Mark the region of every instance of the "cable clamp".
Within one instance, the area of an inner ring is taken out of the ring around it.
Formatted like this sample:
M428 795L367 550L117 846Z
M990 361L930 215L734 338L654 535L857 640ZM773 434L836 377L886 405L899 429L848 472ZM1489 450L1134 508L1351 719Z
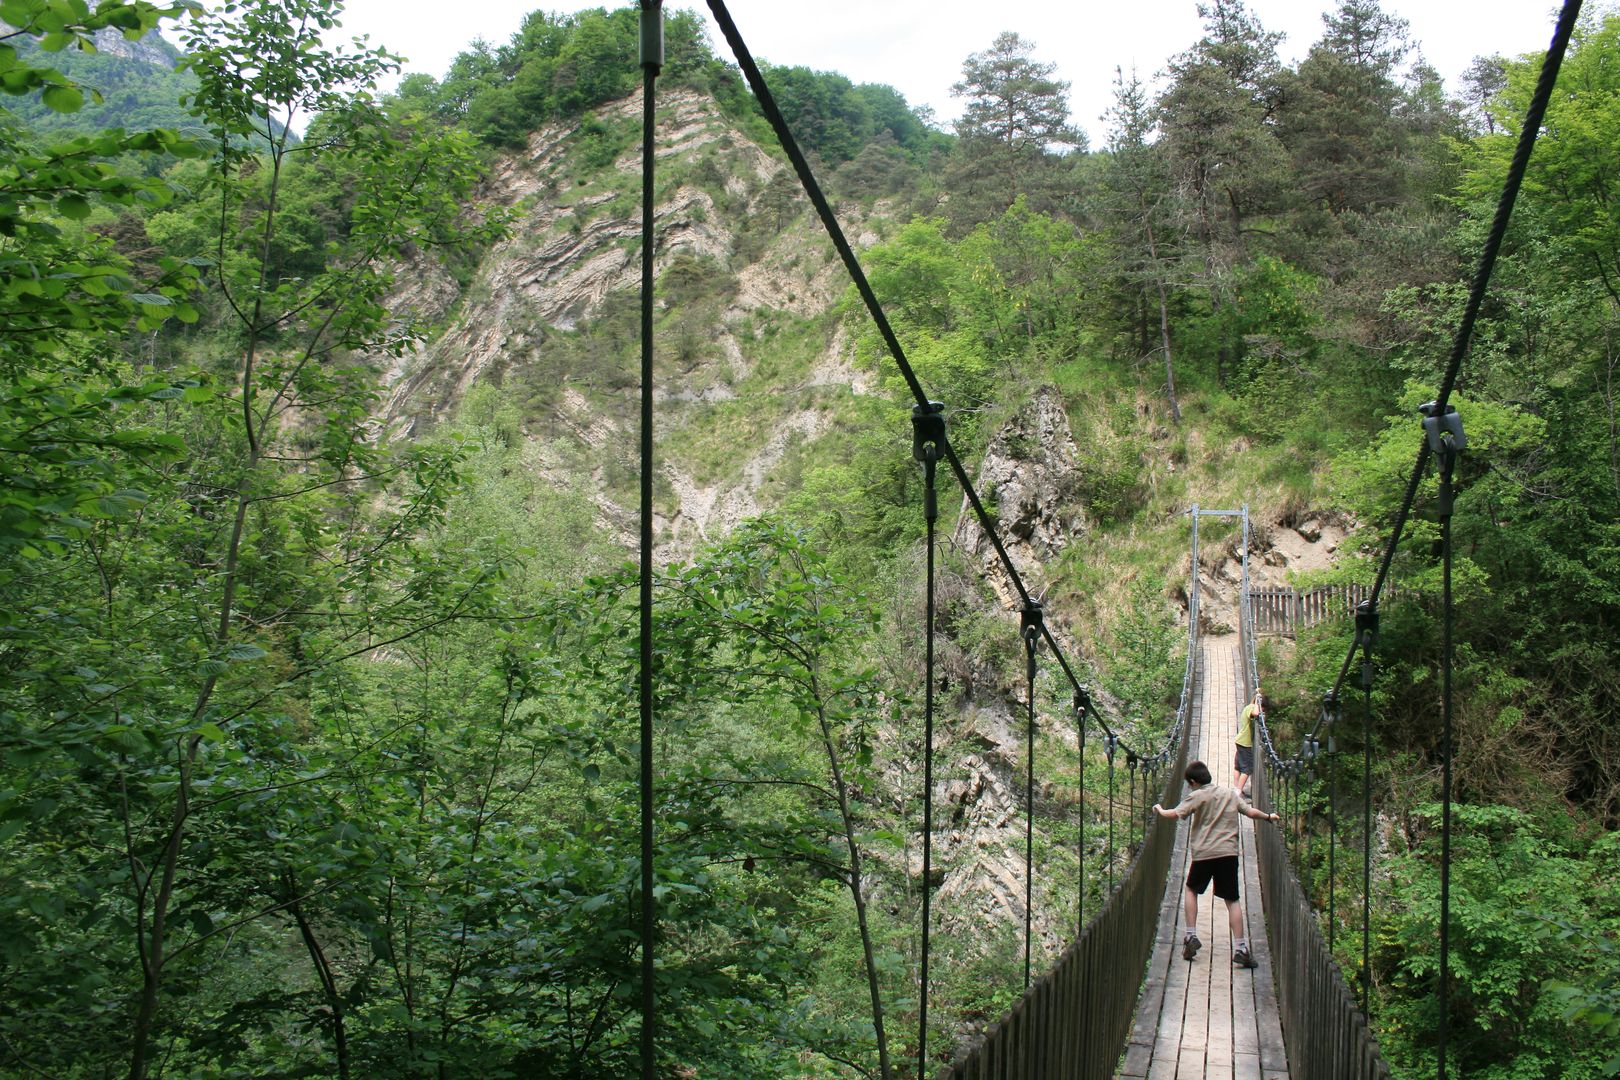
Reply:
M941 402L929 401L926 406L914 406L912 412L913 436L913 458L924 464L924 502L925 518L930 523L936 521L939 515L937 493L935 481L936 464L941 458L946 435L946 426Z
M1422 422L1430 450L1440 459L1449 451L1452 455L1466 449L1466 440L1461 419L1454 405L1447 403L1444 414L1438 414L1438 401L1431 401L1420 406L1418 410L1423 417Z
M1337 724L1341 716L1341 703L1335 690L1329 690L1324 696L1322 704L1322 716L1325 723L1330 729Z
M946 422L943 413L944 406L942 402L930 401L925 405L915 405L912 410L913 440L913 458L921 463L928 460L928 451L932 451L933 459L937 461L941 456L941 445L946 437Z
M1362 649L1370 651L1376 644L1379 627L1379 614L1372 599L1366 599L1357 605L1355 617L1355 627L1357 643Z
M1026 642L1032 644L1041 638L1043 623L1043 606L1039 600L1028 599L1021 610L1021 635Z
M640 12L640 67L651 68L656 75L661 69L664 62L664 39L661 6L662 0L639 0Z
M1036 655L1043 624L1043 609L1039 600L1028 599L1021 611L1021 636L1025 642L1028 678L1033 682L1036 672Z
M1429 447L1434 454L1440 477L1436 511L1444 518L1452 515L1454 508L1454 491L1452 477L1457 455L1467 446L1461 420L1454 407L1448 404L1443 415L1438 414L1438 402L1429 402L1420 408Z

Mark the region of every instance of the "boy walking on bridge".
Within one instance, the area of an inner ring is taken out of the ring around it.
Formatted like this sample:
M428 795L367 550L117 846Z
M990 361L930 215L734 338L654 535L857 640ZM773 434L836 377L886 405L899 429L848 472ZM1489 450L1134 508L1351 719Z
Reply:
M1213 883L1215 895L1226 902L1233 944L1233 963L1245 968L1257 967L1247 944L1238 883L1239 815L1259 820L1279 821L1278 814L1263 812L1245 803L1235 789L1213 786L1211 773L1203 761L1194 761L1185 768L1184 777L1191 790L1175 809L1168 810L1156 803L1152 810L1161 817L1191 818L1189 849L1192 860L1184 892L1186 926L1183 949L1183 957L1191 962L1201 946L1196 931L1198 897Z

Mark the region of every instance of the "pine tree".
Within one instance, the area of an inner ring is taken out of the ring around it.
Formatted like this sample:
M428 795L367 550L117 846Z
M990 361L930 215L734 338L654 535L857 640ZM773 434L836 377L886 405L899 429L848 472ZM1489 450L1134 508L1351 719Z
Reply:
M1195 245L1196 281L1208 298L1209 310L1219 323L1234 268L1247 260L1247 236L1253 220L1276 211L1289 184L1287 157L1271 121L1279 95L1276 47L1280 35L1265 31L1239 0L1217 0L1198 8L1206 23L1206 35L1191 49L1170 61L1173 83L1160 102L1158 120L1185 227ZM1224 380L1227 367L1241 353L1242 343L1228 335L1214 346L1218 377Z
M1149 95L1134 71L1129 80L1116 68L1115 102L1109 111L1109 155L1102 170L1101 199L1104 220L1117 254L1116 271L1131 309L1144 316L1137 319L1139 353L1146 355L1153 346L1147 313L1152 310L1157 312L1158 346L1164 358L1167 396L1173 418L1179 423L1181 417L1175 389L1167 281L1176 253L1167 242L1170 234L1169 217L1174 211L1170 181L1162 158L1148 140L1153 126Z
M960 227L1003 213L1022 192L1036 210L1054 209L1067 193L1061 161L1053 152L1060 148L1085 149L1085 135L1070 124L1066 97L1070 84L1054 77L1055 65L1036 62L1031 55L1035 46L1014 33L1004 32L984 52L971 55L964 64L962 80L952 87L952 95L968 99L962 117L955 126L959 138L950 168L949 183L958 200L951 214Z
M1284 105L1279 111L1280 134L1290 154L1305 201L1334 215L1368 212L1400 203L1405 189L1406 132L1395 112L1403 94L1393 75L1408 51L1407 22L1382 12L1376 0L1344 0L1335 11L1323 17L1327 30L1288 82Z

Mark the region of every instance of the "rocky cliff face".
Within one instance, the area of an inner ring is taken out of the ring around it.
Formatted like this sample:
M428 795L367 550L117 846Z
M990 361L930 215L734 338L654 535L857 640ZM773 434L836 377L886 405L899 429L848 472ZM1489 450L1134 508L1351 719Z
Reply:
M149 32L136 41L127 40L119 29L109 27L96 31L94 41L97 51L104 54L138 61L165 68L173 68L180 55L179 51L156 31Z
M975 486L999 522L1004 548L1032 595L1044 591L1046 567L1087 525L1084 508L1075 501L1074 480L1078 454L1063 401L1054 386L1038 388L1030 402L1004 425L991 441L977 475ZM996 553L965 498L952 543L966 554L1007 608L1016 608L1019 601Z
M791 445L820 437L829 416L803 388L822 387L862 394L869 386L849 365L846 341L831 335L799 387L749 385L760 358L755 313L810 319L824 314L845 285L829 244L798 209L763 206L765 194L785 167L724 120L710 99L692 91L674 91L659 99L655 273L667 284L671 268L683 268L722 293L707 324L670 326L682 312L666 299L660 303L655 394L663 489L656 526L662 561L680 557L768 506L767 479ZM622 151L604 177L580 173L580 126L554 125L534 133L523 151L500 158L488 178L484 200L514 213L510 236L488 253L465 289L428 257L404 267L392 306L445 327L430 343L383 366L384 423L398 434L417 432L450 414L470 386L483 381L516 387L609 319L628 327L640 281L640 143ZM606 530L633 543L632 501L610 481L639 435L633 380L613 377L610 391L563 365L527 427L557 483L584 483ZM771 418L771 434L757 445L740 445L721 477L681 453L682 431L712 420L705 407L744 399ZM602 109L595 123L609 132L639 127L640 94Z

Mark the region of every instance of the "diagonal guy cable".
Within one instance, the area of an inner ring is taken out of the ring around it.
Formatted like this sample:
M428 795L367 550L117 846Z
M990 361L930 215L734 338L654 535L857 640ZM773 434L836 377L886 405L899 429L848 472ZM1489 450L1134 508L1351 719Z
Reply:
M1498 203L1491 228L1484 245L1435 404L1437 417L1445 414L1447 402L1469 347L1474 327L1517 196L1581 8L1581 0L1566 0L1545 58ZM1370 601L1375 611L1428 458L1427 443L1420 445L1398 514L1375 581ZM1335 697L1340 693L1358 648L1352 643L1332 690Z
M723 0L708 0L708 7L715 18L763 112L777 136L899 370L919 407L927 408L929 400L835 216ZM942 440L943 455L962 488L973 511L1024 607L1033 600L949 439ZM1072 687L1077 691L1083 688L1049 627L1043 624L1042 633ZM1094 708L1091 712L1107 734L1115 734Z

